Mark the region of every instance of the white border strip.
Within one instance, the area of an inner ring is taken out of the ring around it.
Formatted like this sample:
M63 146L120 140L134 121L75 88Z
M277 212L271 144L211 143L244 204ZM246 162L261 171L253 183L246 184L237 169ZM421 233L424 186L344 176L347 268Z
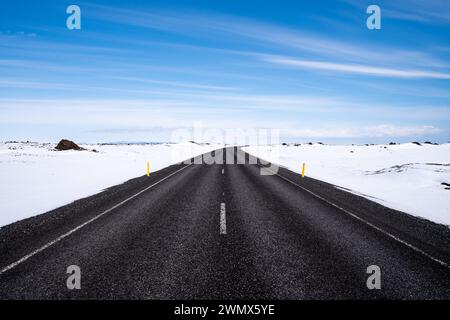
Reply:
M15 267L24 262L35 255L41 252L82 228L103 216L104 215L121 206L139 195L157 185L170 177L192 165L188 164L188 165L183 167L144 189L123 201L104 211L103 212L87 221L57 238L23 257L15 262L7 266L0 271L0 275Z

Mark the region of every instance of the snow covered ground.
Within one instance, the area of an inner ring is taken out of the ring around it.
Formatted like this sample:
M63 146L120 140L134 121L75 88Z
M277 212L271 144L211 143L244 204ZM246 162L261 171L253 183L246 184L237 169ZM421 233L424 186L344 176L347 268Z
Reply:
M450 184L450 144L436 145L407 143L399 145L345 146L322 145L318 144L313 145L287 146L253 146L242 148L249 153L288 168L293 171L301 173L302 162L306 162L306 175L315 178L340 186L388 207L422 217L435 222L450 225L450 186L444 184Z
M222 145L201 145L193 143L142 145L82 145L87 151L54 151L55 144L27 143L0 143L0 226L48 211L76 200L96 193L106 188L145 174L146 161L150 161L151 172L189 158L222 147ZM381 145L367 146L337 146L316 144L296 146L251 146L243 149L264 159L284 166L296 172L300 172L302 163L306 162L306 175L315 178L329 182L389 207L440 223L450 225L450 188L442 183L450 183L450 144L438 145L424 145L407 144L388 146Z
M135 177L145 175L147 160L150 164L150 171L155 171L192 157L222 147L218 145L201 145L193 143L141 145L79 145L89 150L81 151L54 151L55 144L27 143L0 143L0 226L8 224L28 217L48 211L76 200L99 192L104 189L121 183ZM87 151L94 149L99 152Z

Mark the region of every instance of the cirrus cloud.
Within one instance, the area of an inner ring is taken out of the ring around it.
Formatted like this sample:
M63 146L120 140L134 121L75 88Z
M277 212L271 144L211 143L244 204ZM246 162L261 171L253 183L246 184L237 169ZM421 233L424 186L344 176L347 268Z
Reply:
M443 79L450 79L450 73L437 72L411 69L400 69L386 68L374 66L357 64L350 64L331 62L296 59L287 57L267 56L261 59L263 60L275 64L288 66L298 68L319 70L345 73L369 75L370 76L390 77L399 78L420 78Z

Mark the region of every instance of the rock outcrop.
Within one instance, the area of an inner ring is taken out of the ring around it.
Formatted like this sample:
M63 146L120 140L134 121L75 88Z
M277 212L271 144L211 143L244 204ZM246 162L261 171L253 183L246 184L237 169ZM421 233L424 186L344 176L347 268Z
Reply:
M72 141L64 139L62 139L57 145L55 148L55 149L60 151L69 150L82 150L82 148Z

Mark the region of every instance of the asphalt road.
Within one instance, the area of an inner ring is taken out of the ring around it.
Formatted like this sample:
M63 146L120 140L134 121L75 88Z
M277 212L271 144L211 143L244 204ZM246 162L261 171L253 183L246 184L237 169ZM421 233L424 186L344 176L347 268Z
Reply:
M450 299L450 232L448 228L392 210L323 182L300 176L283 168L275 175L260 175L264 167L259 164L178 164L136 179L44 214L0 228L0 299ZM81 268L81 290L69 290L66 285L67 269L72 264ZM381 268L381 289L368 290L366 268L375 264ZM248 162L249 156L240 151L234 158ZM215 157L225 157L225 149L216 151Z

